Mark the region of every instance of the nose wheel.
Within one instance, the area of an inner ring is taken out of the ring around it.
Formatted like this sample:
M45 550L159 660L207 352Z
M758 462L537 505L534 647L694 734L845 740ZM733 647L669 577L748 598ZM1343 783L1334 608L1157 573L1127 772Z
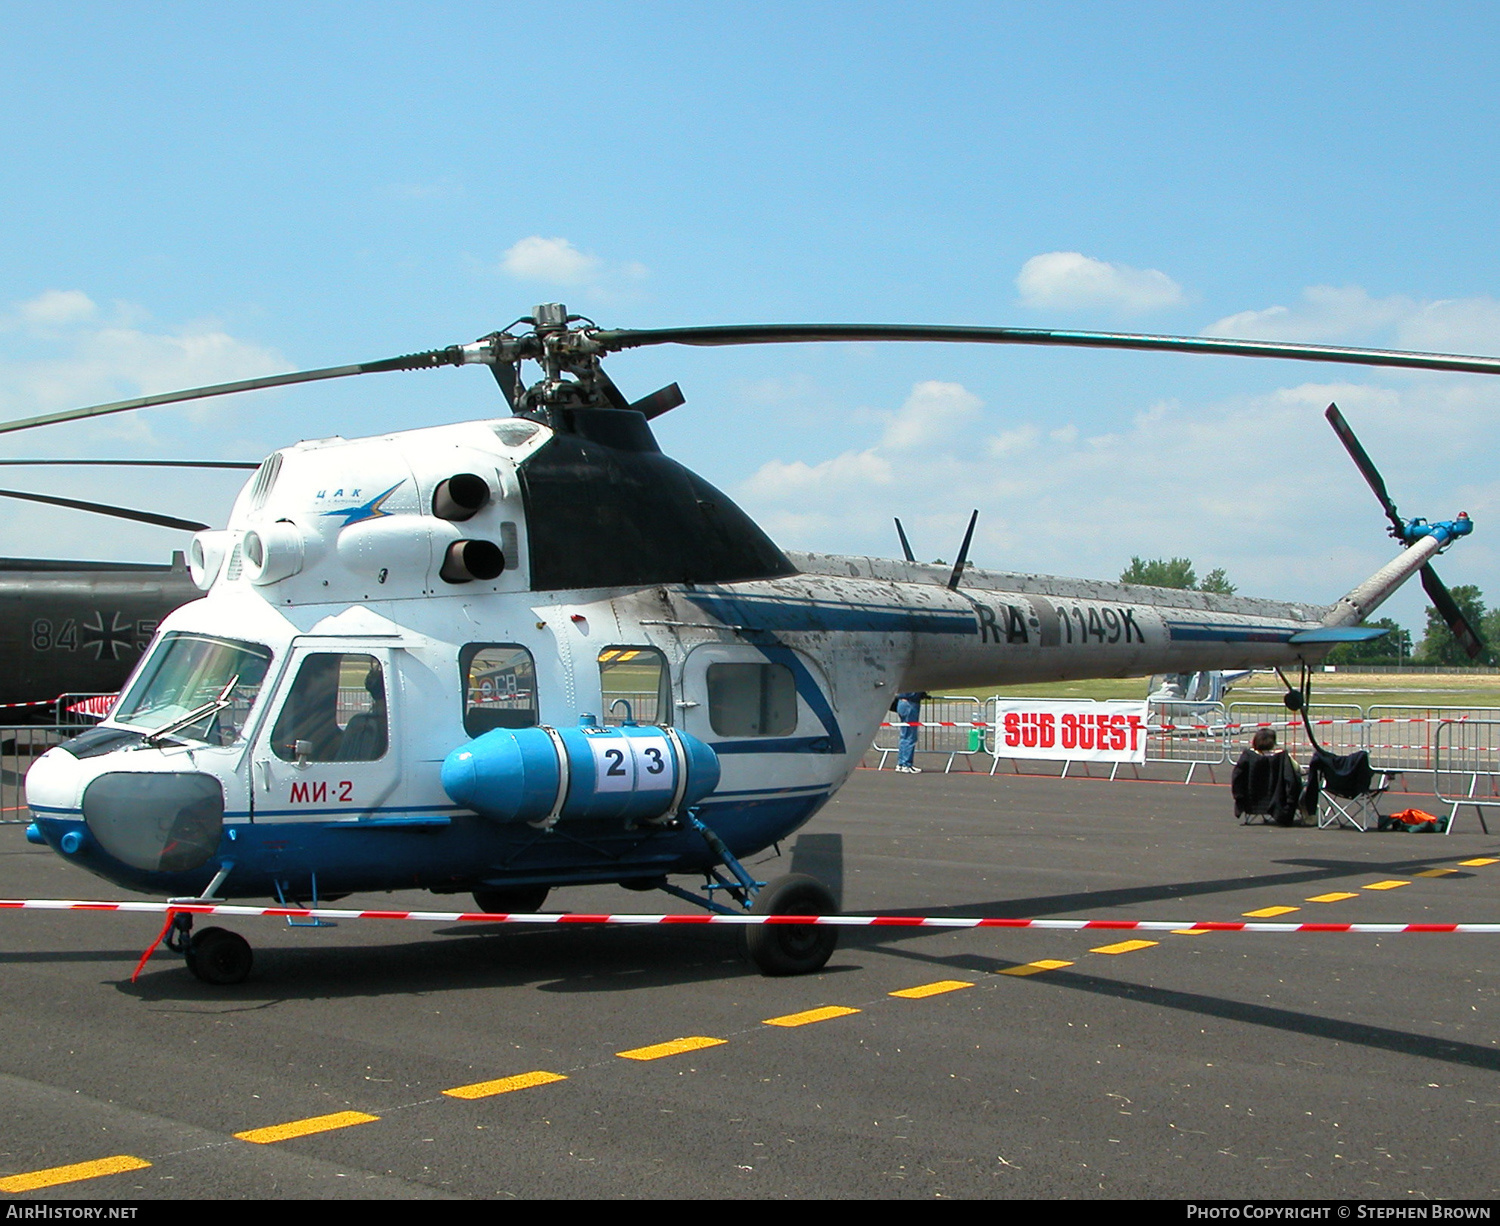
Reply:
M241 983L249 974L253 965L253 954L249 943L238 934L222 928L209 927L192 936L184 950L187 967L193 975L203 982L217 986L223 986Z

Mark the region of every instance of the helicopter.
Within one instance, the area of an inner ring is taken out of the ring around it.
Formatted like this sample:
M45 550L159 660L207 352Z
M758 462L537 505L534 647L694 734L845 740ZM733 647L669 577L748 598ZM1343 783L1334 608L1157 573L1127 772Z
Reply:
M911 325L772 325L609 331L553 302L478 341L384 360L190 389L0 424L3 433L165 403L374 372L488 365L510 410L506 416L360 438L311 439L272 452L242 490L225 527L196 533L187 565L203 596L166 617L107 719L38 759L27 776L28 837L116 885L181 901L262 898L316 906L355 892L414 888L471 895L484 913L535 914L555 887L604 883L664 891L713 911L799 918L831 913L835 902L822 882L796 873L758 881L744 860L793 833L826 803L858 765L898 693L978 685L1312 664L1334 646L1384 633L1358 624L1418 570L1460 639L1478 644L1429 562L1473 524L1402 519L1336 408L1329 417L1385 507L1402 552L1342 598L1326 606L972 568L966 541L954 566L782 551L731 499L659 450L650 421L685 402L676 383L631 402L603 370L602 357L641 345L913 340L1153 349L1500 373L1500 359L1203 338ZM832 955L836 929L790 922L745 927L746 953L766 975L811 973ZM167 944L207 983L237 983L251 971L254 955L242 936L174 913ZM1141 731L1111 726L1091 733L1114 741ZM702 877L697 891L672 878Z
M58 709L62 696L113 694L125 682L166 614L203 594L192 582L183 551L174 551L170 562L163 564L0 557L0 653L8 663L0 678L0 707L9 723L53 719L67 712ZM208 529L209 525L189 519L75 498L0 488L0 497L91 513L189 533ZM132 468L254 470L257 464L233 461L4 459L0 467Z

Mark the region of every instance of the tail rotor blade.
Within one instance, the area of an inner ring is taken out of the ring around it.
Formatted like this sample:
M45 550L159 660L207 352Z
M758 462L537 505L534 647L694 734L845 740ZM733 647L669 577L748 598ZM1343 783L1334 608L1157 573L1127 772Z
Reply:
M1421 567L1421 577L1422 585L1432 603L1459 643L1471 659L1479 657L1486 650L1486 645L1467 620L1431 565Z
M1381 504L1392 525L1392 534L1398 539L1404 540L1405 525L1388 493L1382 477L1335 404L1330 404L1325 413L1326 418Z

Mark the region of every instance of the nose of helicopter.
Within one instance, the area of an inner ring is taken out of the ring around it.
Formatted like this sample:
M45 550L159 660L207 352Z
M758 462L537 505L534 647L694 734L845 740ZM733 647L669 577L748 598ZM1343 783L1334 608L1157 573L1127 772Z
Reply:
M108 877L116 866L139 873L180 873L200 868L215 854L223 832L224 798L219 779L203 772L141 769L153 765L137 753L125 771L116 753L81 761L62 748L54 748L37 760L26 777L27 801L37 836L63 854Z

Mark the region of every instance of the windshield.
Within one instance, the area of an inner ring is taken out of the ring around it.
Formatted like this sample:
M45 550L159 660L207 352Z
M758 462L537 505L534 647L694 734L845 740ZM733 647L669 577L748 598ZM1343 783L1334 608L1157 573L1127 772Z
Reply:
M215 699L232 678L238 678L227 707L177 731L175 735L225 746L238 740L273 656L270 650L263 646L200 635L176 633L167 635L145 663L135 681L112 714L112 722L147 729L161 728Z

